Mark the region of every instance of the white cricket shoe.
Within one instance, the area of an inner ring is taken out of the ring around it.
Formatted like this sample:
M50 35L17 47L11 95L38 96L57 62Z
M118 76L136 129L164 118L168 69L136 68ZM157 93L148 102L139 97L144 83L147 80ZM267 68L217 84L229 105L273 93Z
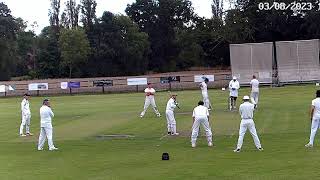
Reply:
M179 136L178 135L180 134L176 132L177 133L172 133L171 135Z
M41 151L43 150L43 148L39 148L36 150Z
M262 151L265 150L261 147L257 149L260 151Z
M140 115L140 118L143 118L143 115Z
M239 153L241 150L240 149L237 149L233 150L233 152Z
M314 145L309 143L304 146L307 148L312 148L313 146Z
M26 137L26 135L24 134L20 134L21 137Z
M192 148L195 148L196 146L195 142L194 144L193 142L191 145Z
M48 150L50 151L54 151L59 149L55 147L54 147L50 149Z
M157 117L161 117L161 114L157 114Z
M212 142L208 142L208 146L211 147L213 146L213 143Z

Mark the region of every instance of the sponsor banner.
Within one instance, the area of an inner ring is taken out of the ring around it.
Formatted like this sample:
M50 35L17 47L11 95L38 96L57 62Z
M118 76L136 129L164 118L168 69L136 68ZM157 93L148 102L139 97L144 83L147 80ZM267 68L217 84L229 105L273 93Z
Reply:
M28 89L29 91L42 90L48 90L48 83L32 83L28 85Z
M160 83L163 84L169 83L172 82L180 82L180 76L170 76L168 77L161 77L160 79Z
M6 86L4 85L0 85L0 93L2 93L6 92Z
M68 89L68 82L61 82L61 89Z
M127 85L147 85L147 78L128 78L127 81Z
M106 86L113 86L113 80L96 80L94 81L93 82L93 86L101 87Z
M75 88L80 88L80 82L69 82L68 85L68 87L72 89Z
M194 82L202 82L206 79L204 78L208 78L209 82L214 82L214 75L195 75L194 78Z

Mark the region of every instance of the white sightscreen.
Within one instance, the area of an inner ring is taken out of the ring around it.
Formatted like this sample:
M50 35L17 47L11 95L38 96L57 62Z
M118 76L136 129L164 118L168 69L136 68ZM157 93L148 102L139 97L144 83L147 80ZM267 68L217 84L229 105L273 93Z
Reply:
M276 42L277 56L278 74L280 82L288 82L303 81L307 81L320 80L320 75L319 52L319 40L317 39L315 40L308 40L292 41L288 41Z
M258 79L261 83L272 83L272 73L273 51L273 42L268 42L264 43L258 43L236 44L230 44L230 54L232 74L238 77L240 84L247 84L252 80L252 75L256 75Z

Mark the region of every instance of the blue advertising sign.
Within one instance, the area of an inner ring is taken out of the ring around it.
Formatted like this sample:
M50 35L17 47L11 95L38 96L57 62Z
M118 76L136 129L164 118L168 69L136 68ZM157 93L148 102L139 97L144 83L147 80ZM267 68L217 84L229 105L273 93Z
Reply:
M80 82L68 82L68 87L71 88L80 88Z

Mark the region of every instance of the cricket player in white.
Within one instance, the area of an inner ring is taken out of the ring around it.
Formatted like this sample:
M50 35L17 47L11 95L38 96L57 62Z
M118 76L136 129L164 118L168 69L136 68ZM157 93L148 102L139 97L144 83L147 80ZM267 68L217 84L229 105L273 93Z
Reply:
M166 113L167 125L168 135L179 135L176 130L176 121L174 115L174 111L177 106L179 109L178 103L176 101L177 94L173 93L171 93L171 98L168 100L166 108Z
M151 104L154 111L159 118L161 116L156 106L155 100L154 98L155 92L156 92L154 88L151 87L151 83L148 83L148 87L144 90L146 98L145 99L144 110L141 112L140 117L142 118L145 114L145 113L147 110L150 104Z
M314 139L318 129L320 128L320 90L317 90L316 93L316 98L313 100L312 100L310 116L311 122L311 131L310 136L309 143L304 146L307 147L313 147Z
M208 108L204 106L204 102L199 100L198 105L195 109L194 107L192 118L193 116L193 122L191 138L191 144L193 148L196 147L196 143L199 131L200 125L201 124L205 130L208 143L209 148L210 147L213 146L212 141L212 133L211 128L209 122L209 113Z
M206 77L203 82L201 82L199 86L200 86L202 93L202 95L205 108L206 107L210 110L212 109L208 94L207 85L207 84L209 81L208 77L207 79Z
M259 81L257 80L255 75L253 75L253 78L250 83L251 87L251 101L254 105L256 110L257 106L259 97Z
M235 76L233 76L233 78L229 83L230 99L230 108L231 110L236 109L236 102L238 95L238 90L240 87L240 85L238 81L237 82L237 77Z
M48 140L49 151L57 150L59 149L55 147L53 143L53 135L52 119L54 116L54 114L52 110L51 109L50 102L47 98L43 101L43 105L40 109L40 114L41 122L40 120L41 128L39 137L38 148L39 151L43 150L43 147L47 137Z
M233 151L236 152L240 152L243 142L244 136L248 128L252 136L254 141L255 145L259 151L262 151L263 149L261 146L260 141L257 134L254 121L253 122L253 117L254 105L248 101L250 100L249 96L244 96L243 99L244 103L241 104L239 108L239 111L242 119L240 124L239 135L237 146L237 148Z
M30 133L30 128L31 114L29 101L30 95L27 93L25 93L24 96L24 98L21 103L21 107L22 119L20 127L20 133L19 131L20 136L31 136L34 134ZM26 128L26 134L23 133L24 129L25 126Z

